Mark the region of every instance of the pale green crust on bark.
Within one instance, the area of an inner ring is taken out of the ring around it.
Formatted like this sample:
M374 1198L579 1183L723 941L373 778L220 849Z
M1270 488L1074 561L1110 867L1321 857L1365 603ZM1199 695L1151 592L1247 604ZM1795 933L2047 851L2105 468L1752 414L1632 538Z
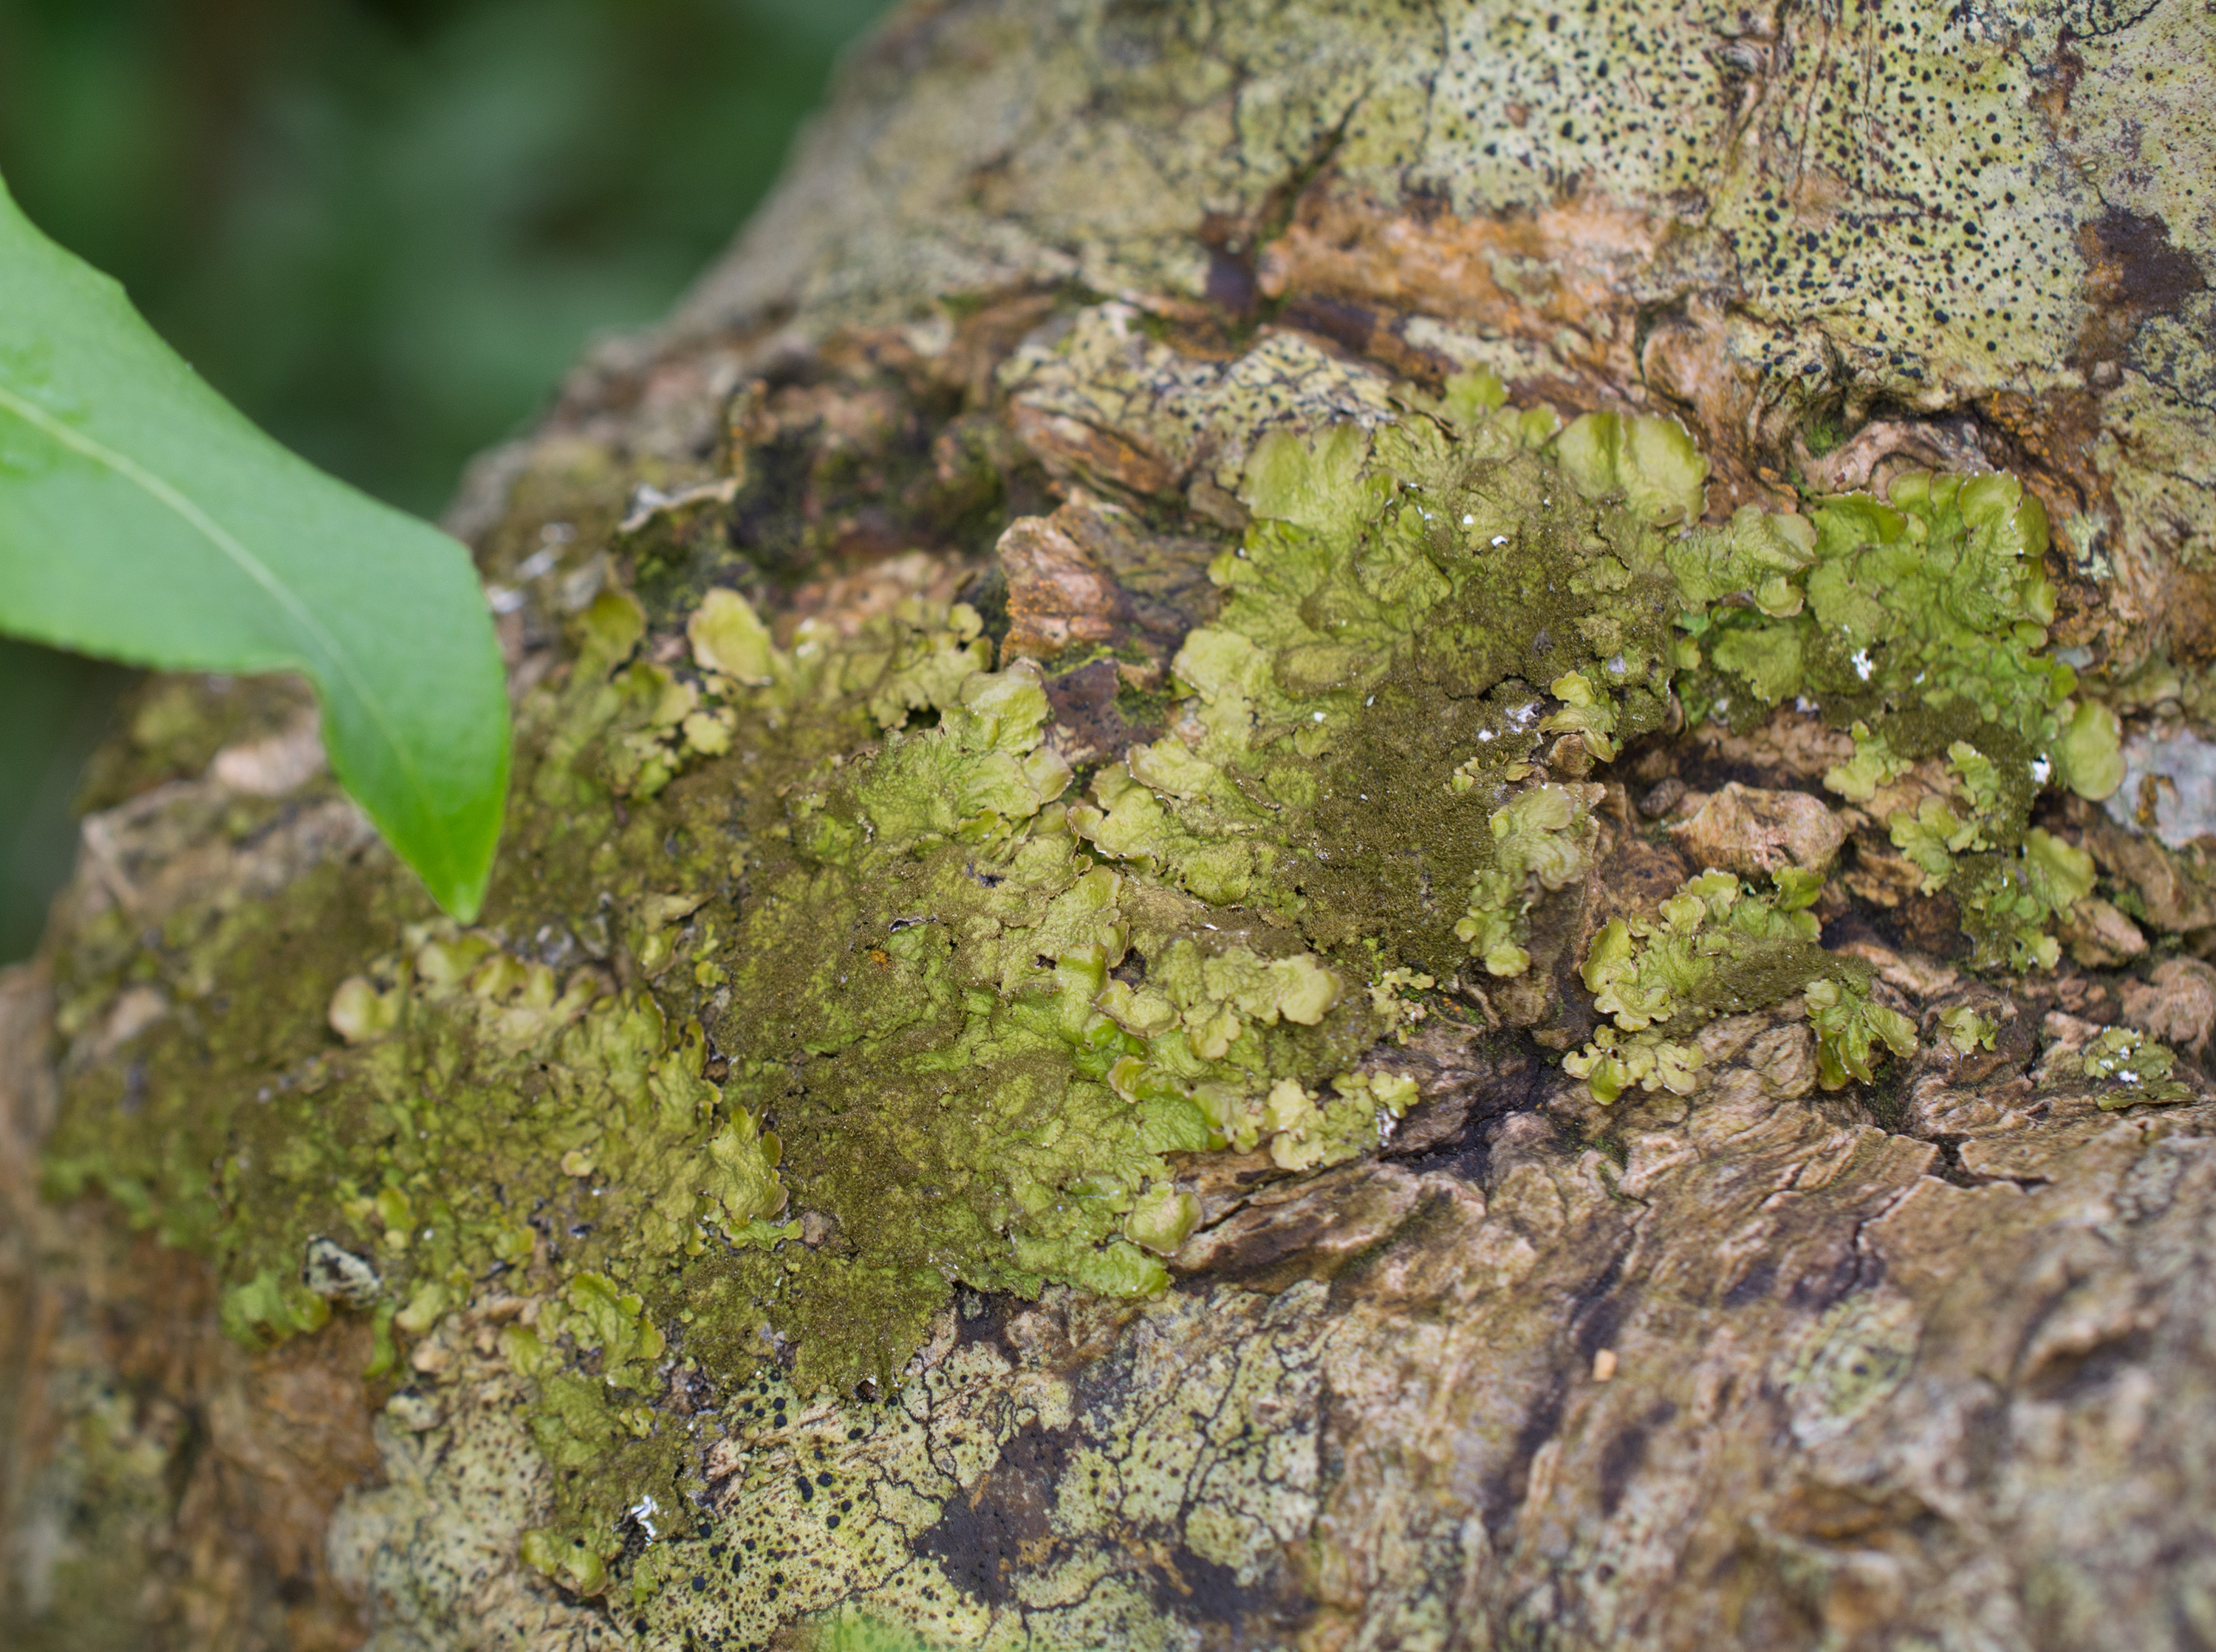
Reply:
M1171 15L1104 5L921 9L853 68L859 103L802 148L794 182L680 312L679 334L703 335L796 304L802 318L898 321L926 316L931 295L1074 281L1179 316L1240 294L1226 258L1280 303L1308 294L1370 304L1398 346L1431 360L1690 409L1706 446L1729 451L1727 484L1752 498L1783 484L1796 429L1814 454L1871 419L1970 415L1972 445L2035 466L2078 573L2118 577L2133 658L2162 636L2162 563L2202 566L2216 549L2216 140L2196 90L2215 40L2205 10L2188 4L1862 8L1844 20L1784 7L1694 15L1665 4L1522 10L1500 0L1446 14L1425 4L1212 6Z

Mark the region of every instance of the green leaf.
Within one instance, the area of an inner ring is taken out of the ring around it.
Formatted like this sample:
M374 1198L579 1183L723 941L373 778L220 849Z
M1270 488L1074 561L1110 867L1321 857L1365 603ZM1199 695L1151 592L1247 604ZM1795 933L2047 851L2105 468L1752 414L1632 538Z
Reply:
M49 241L28 221L0 184L0 631L62 648L164 669L224 672L300 671L316 685L323 706L324 741L335 774L445 909L466 920L481 905L500 828L508 777L509 734L502 660L481 591L464 548L428 525L371 500L285 451L220 398L145 324L116 285Z

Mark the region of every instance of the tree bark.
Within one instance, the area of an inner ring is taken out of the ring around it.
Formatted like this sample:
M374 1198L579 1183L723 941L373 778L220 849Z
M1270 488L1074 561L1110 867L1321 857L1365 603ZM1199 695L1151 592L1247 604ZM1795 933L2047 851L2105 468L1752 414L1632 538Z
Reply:
M524 722L513 846L569 806L536 791L605 590L638 593L646 660L679 669L705 591L747 580L781 646L963 598L1000 651L1043 662L1058 749L1084 777L1160 734L1135 709L1216 600L1204 569L1250 528L1246 462L1267 432L1384 427L1461 374L1490 372L1517 406L1675 415L1708 455L1710 522L1935 470L2013 472L2053 523L2053 648L2127 728L2125 803L2048 796L2034 818L2099 868L2054 969L1973 971L1949 899L1900 881L1882 824L1840 813L1821 782L1848 737L1806 709L1651 734L1575 780L1599 788L1591 873L1542 906L1570 945L1537 1012L1469 965L1373 1066L1415 1080L1419 1102L1381 1145L1320 1170L1225 1149L1177 1160L1199 1222L1151 1296L965 1278L881 1379L811 1387L786 1325L743 1358L686 1336L713 1283L697 1252L671 1262L630 1428L680 1446L676 1523L634 1514L598 1572L523 1557L558 1500L541 1366L510 1336L576 1285L562 1250L605 1145L548 1171L538 1236L464 1288L338 1309L315 1327L244 1319L235 1207L284 1148L249 1115L347 1068L334 991L434 934L428 910L319 768L300 698L281 685L157 684L106 760L78 872L38 961L0 978L0 1315L8 1645L196 1648L960 1645L1092 1648L2196 1648L2216 1643L2216 1113L2200 1066L2216 1023L2216 894L2200 777L2216 644L2216 14L2185 1L1702 9L1659 0L1548 13L1488 3L951 0L906 8L857 53L776 195L659 332L596 352L535 433L479 462L451 516L493 586ZM1826 946L1862 961L1920 1041L1870 1084L1822 1090L1807 1005L1794 996L1709 1021L1691 1094L1631 1090L1607 1108L1558 1062L1595 1024L1573 964L1599 924L1745 851L1744 822L1705 851L1696 806L1732 785L1813 799L1850 842L1822 906ZM751 785L736 754L611 803L601 859L516 850L487 922L499 945L720 1029L769 1008L729 995L753 885L676 885L710 797ZM2176 1102L2121 1108L2084 1053L2126 1024L2176 1047ZM852 1244L806 1194L846 1172L788 1130L789 1255ZM1941 1016L1967 1010L1997 1030L1961 1048ZM580 1368L616 1384L613 1331Z

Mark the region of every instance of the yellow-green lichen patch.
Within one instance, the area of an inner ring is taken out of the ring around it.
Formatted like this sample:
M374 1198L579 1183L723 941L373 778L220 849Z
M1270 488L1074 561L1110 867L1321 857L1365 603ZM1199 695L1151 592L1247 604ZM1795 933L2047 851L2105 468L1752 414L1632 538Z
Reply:
M1253 442L1239 480L1253 523L1210 570L1223 601L1176 654L1156 740L1075 774L1037 667L995 660L979 612L903 585L859 616L774 619L729 588L658 618L619 583L574 616L571 657L524 699L511 836L482 928L437 922L364 861L311 874L269 902L190 907L147 949L119 928L87 933L64 1017L89 1027L126 987L169 1007L138 1032L142 1068L94 1063L74 1090L51 1169L58 1188L105 1188L149 1225L217 1259L225 1325L247 1342L298 1334L342 1311L372 1316L379 1371L397 1375L488 1292L520 1304L497 1342L553 1483L526 1557L576 1594L654 1591L693 1532L708 1473L692 1407L746 1380L889 1397L958 1285L1034 1298L1050 1283L1128 1300L1158 1293L1200 1213L1173 1173L1181 1157L1237 1148L1297 1173L1373 1151L1416 1096L1387 1053L1436 979L1487 980L1517 1025L1560 1030L1604 821L1592 768L1665 728L1686 666L1697 697L1811 695L1865 731L1842 791L1942 765L1950 789L1901 827L1908 850L2007 946L2026 947L2087 882L2078 851L2026 826L2041 754L2076 777L2099 768L2102 732L2041 650L2034 521L2004 478L1696 529L1704 468L1673 421L1520 412L1475 376L1356 424ZM1815 945L1816 873L1788 868L1762 894L1723 875L1693 881L1653 923L1604 928L1585 960L1604 1029L1572 1062L1600 1094L1691 1084L1690 1034L1714 1016L1804 997L1828 1085L1861 1078L1908 1035L1854 967ZM2017 627L1981 654L1958 633L1997 600ZM255 803L234 830L261 831L276 804Z
M2059 953L2047 928L2090 887L2068 846L2026 829L2034 798L2049 785L2103 797L2121 780L2115 715L2102 705L2074 700L2075 673L2047 650L2054 598L2043 568L2047 529L2040 505L2004 474L1966 478L1913 474L1896 480L1887 503L1860 494L1824 501L1805 519L1742 510L1727 527L1697 529L1671 544L1668 559L1686 598L1682 690L1690 713L1745 721L1787 700L1813 701L1837 727L1853 727L1856 756L1825 776L1827 787L1864 803L1920 758L1943 764L1948 795L1930 794L1885 819L1893 844L1924 872L1925 887L1954 893L1981 967L2052 965Z
M1770 705L1799 695L1820 698L1841 717L1861 716L1893 739L1893 751L1911 757L1945 748L1948 727L2006 728L2025 743L2044 747L2058 732L2053 714L2075 687L2068 668L2042 654L2054 600L2041 562L2047 543L2044 513L2013 479L1999 474L1966 478L1917 475L1899 478L1887 502L1857 494L1822 501L1807 519L1764 519L1745 511L1725 529L1698 528L1671 545L1668 558L1690 600L1684 628L1697 643L1687 663L1709 667L1688 686L1702 706L1729 713L1734 692ZM1753 606L1717 605L1717 599L1740 589L1757 593Z
M776 1142L701 1076L706 1048L698 1023L671 1025L652 995L611 991L596 967L580 967L563 987L545 965L520 961L478 933L435 935L391 967L393 1030L329 1056L296 1102L280 1102L286 1156L227 1192L261 1224L225 1244L231 1268L262 1267L225 1299L228 1317L249 1316L265 1335L305 1328L262 1306L273 1277L290 1297L305 1292L296 1251L301 1223L379 1268L385 1291L381 1316L416 1338L492 1279L552 1274L559 1292L531 1325L511 1325L504 1336L509 1363L539 1385L531 1433L555 1474L555 1524L539 1546L557 1545L560 1574L586 1589L620 1546L619 1520L646 1498L667 1512L662 1530L683 1528L686 1506L675 1477L681 1447L656 1417L666 1334L647 1302L685 1258L745 1240L786 1201L773 1170Z
M1365 1104L1357 1131L1266 1104L1277 1084L1328 1085L1395 1024L1395 1013L1277 925L1228 931L1194 898L1094 861L1057 801L1068 771L1040 741L1049 707L1035 670L1021 666L963 679L929 729L893 733L872 755L822 771L789 793L786 834L769 845L727 955L733 1009L716 1024L735 1092L777 1121L797 1200L832 1223L830 1240L796 1260L792 1312L803 1381L890 1380L953 1280L1029 1293L1054 1278L1112 1295L1144 1294L1166 1282L1160 1262L1122 1232L1133 1213L1159 1205L1170 1176L1166 1155L1291 1133L1324 1158L1377 1140L1376 1109Z
M974 612L909 602L855 631L803 624L781 644L727 591L695 614L689 660L649 650L639 605L610 588L579 616L575 661L525 703L520 807L486 928L465 931L369 900L351 925L318 928L350 875L335 871L177 935L175 987L199 1007L148 1033L160 1134L113 1131L147 1095L77 1093L52 1169L60 1191L99 1185L223 1268L225 1323L249 1342L312 1330L340 1304L375 1316L383 1371L491 1283L534 1293L540 1310L502 1334L509 1366L534 1387L530 1433L555 1473L551 1519L532 1537L528 1557L582 1593L606 1587L630 1531L669 1537L688 1523L688 1445L662 1404L676 1362L709 1353L724 1378L789 1354L803 1385L891 1385L956 1280L1031 1293L1051 1278L1116 1297L1156 1292L1193 1211L1171 1184L1169 1154L1266 1145L1289 1167L1326 1164L1375 1145L1412 1091L1356 1067L1407 1014L1394 978L1367 955L1327 961L1272 913L1238 920L1136 870L1099 863L1060 803L1070 771L1043 738L1049 707L1034 668L989 672ZM280 992L245 1005L247 980L288 947L304 954Z
M1766 892L1748 889L1730 872L1711 871L1694 877L1664 903L1657 921L1613 919L1594 937L1581 972L1598 1011L1611 1018L1585 1049L1565 1058L1566 1069L1585 1078L1594 1097L1605 1105L1632 1087L1689 1095L1695 1087L1700 1054L1690 1035L1715 1016L1764 1007L1803 994L1817 1035L1819 1080L1827 1090L1872 1077L1872 1057L1881 1045L1904 1057L1915 1050L1914 1029L1904 1016L1869 999L1868 967L1825 952L1816 943L1819 925L1805 907L1816 897L1814 887Z
M1958 1055L1967 1056L1980 1049L1991 1051L1999 1027L1997 1022L1969 1005L1955 1005L1942 1010L1937 1017L1942 1032Z
M1677 600L1653 518L1683 514L1698 464L1639 494L1641 509L1590 499L1542 451L1558 427L1501 405L1498 384L1473 377L1374 433L1345 424L1314 439L1270 435L1253 448L1242 488L1256 523L1210 572L1226 594L1219 617L1188 637L1173 669L1191 699L1181 725L1094 777L1092 802L1072 814L1079 832L1103 852L1147 868L1211 904L1267 906L1327 949L1376 943L1389 961L1449 974L1474 949L1506 961L1526 898L1521 869L1495 877L1517 887L1471 893L1499 854L1489 820L1534 774L1542 741L1573 735L1596 758L1664 722ZM1581 421L1565 432L1615 464L1618 451ZM1684 433L1647 439L1647 421L1634 421L1647 450L1671 454ZM1473 906L1514 913L1463 935ZM1586 466L1596 489L1618 477L1596 459Z
M2196 1100L2196 1090L2175 1077L2176 1057L2167 1046L2128 1028L2109 1028L2099 1033L2086 1047L2078 1062L2084 1078L2105 1082L2096 1105L2104 1111L2145 1104L2178 1104Z
M1597 786L1542 784L1518 795L1490 815L1486 827L1494 844L1492 864L1473 876L1467 912L1455 930L1488 973L1496 976L1519 975L1530 967L1528 914L1541 893L1558 891L1583 878L1590 869L1596 830L1591 810L1600 794Z

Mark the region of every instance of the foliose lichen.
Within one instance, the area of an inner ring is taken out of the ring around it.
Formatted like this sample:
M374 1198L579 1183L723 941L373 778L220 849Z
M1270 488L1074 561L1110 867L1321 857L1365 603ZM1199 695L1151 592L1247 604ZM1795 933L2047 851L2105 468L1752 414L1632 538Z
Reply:
M2096 1104L2104 1112L2136 1105L2187 1103L2198 1098L2193 1088L2176 1077L2176 1056L2167 1046L2129 1028L2112 1027L2099 1033L2084 1048L2079 1061L2084 1078L2106 1082Z
M1116 1298L1158 1293L1200 1212L1178 1176L1191 1156L1237 1150L1296 1173L1374 1151L1417 1096L1391 1053L1438 983L1479 980L1556 998L1573 980L1606 791L1587 776L1672 721L1807 697L1858 739L1834 789L1871 797L1907 763L1944 752L1955 793L1893 825L1905 851L1961 900L1989 961L2039 962L2047 919L2091 886L2082 853L2027 823L2042 783L2098 789L2114 731L2044 650L2038 508L2004 477L1911 479L1873 499L1700 526L1705 464L1674 421L1511 408L1496 382L1475 374L1400 398L1390 418L1254 442L1240 488L1252 525L1209 568L1222 601L1174 654L1159 737L1074 771L1037 665L1000 659L976 607L918 588L843 620L776 615L766 586L714 586L661 622L618 583L578 607L570 661L524 699L512 832L482 928L457 930L368 863L329 866L265 902L201 913L145 951L121 930L83 943L80 1023L138 971L195 1007L161 1021L134 1066L99 1066L75 1090L48 1168L58 1192L102 1187L146 1225L218 1260L227 1329L262 1342L366 1311L387 1373L455 1306L513 1281L521 1295L499 1348L535 1395L528 1427L554 1477L553 1508L525 1557L581 1594L610 1588L630 1533L663 1542L686 1531L700 1466L668 1395L774 1366L800 1391L889 1389L957 1285L1034 1297L1050 1281ZM1873 997L1867 969L1818 944L1819 872L1787 867L1763 890L1713 873L1591 937L1581 976L1606 1024L1567 1063L1598 1096L1691 1086L1697 1028L1714 1016L1800 998L1831 1087L1913 1047L1913 1029Z
M1818 881L1786 869L1774 890L1751 890L1730 872L1711 871L1690 880L1662 905L1657 920L1614 918L1594 937L1581 973L1597 1010L1611 1018L1585 1049L1565 1057L1565 1069L1585 1078L1594 1097L1606 1105L1631 1087L1690 1095L1695 1087L1701 1057L1689 1036L1714 1017L1804 996L1817 1040L1819 1082L1827 1090L1872 1078L1872 1056L1881 1044L1902 1056L1916 1048L1915 1029L1905 1016L1870 999L1868 966L1821 949L1814 915L1804 909L1816 898Z
M1954 894L1979 967L2052 967L2059 953L2048 926L2091 887L2091 863L2069 844L2028 825L2033 801L2044 788L2065 787L2091 799L2107 796L2121 780L2118 719L2104 704L2076 698L2076 673L2047 649L2055 599L2043 567L2047 525L2040 504L2006 474L1941 477L1920 473L1897 478L1887 501L1856 494L1820 501L1806 517L1770 515L1746 507L1722 527L1700 527L1673 542L1667 555L1685 598L1679 689L1690 715L1753 721L1784 702L1813 703L1835 727L1852 728L1856 754L1824 777L1830 790L1864 804L1920 758L1943 759L1949 791L1892 811L1885 821L1893 843L1922 870L1925 889Z
M1979 1049L1992 1050L2000 1023L1969 1005L1956 1005L1941 1010L1937 1020L1943 1034L1958 1055L1967 1056Z

